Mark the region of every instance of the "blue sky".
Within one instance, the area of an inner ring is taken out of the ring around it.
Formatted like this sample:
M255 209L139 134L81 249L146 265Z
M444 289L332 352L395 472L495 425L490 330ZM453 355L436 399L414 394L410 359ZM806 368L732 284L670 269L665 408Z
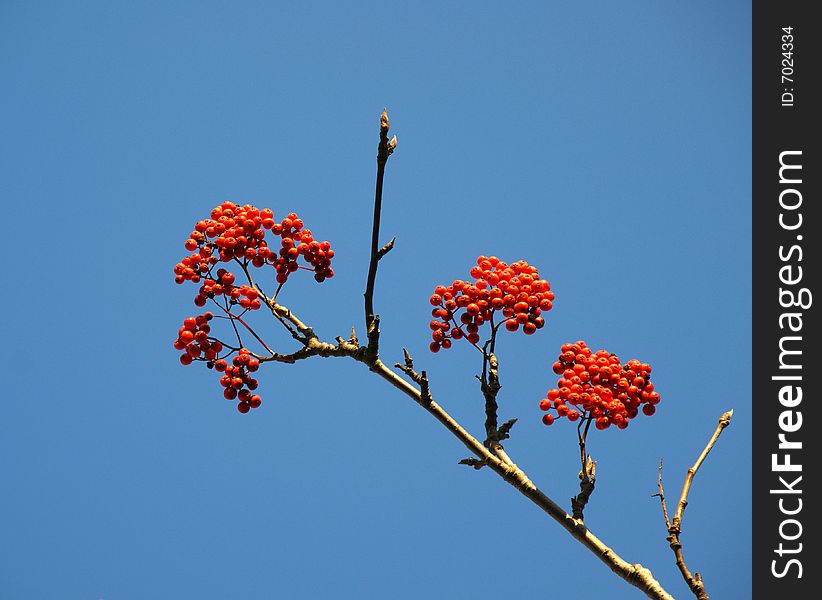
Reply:
M335 278L318 288L309 277L289 282L281 298L329 339L362 324L361 298L367 267L378 114L387 106L400 144L386 175L382 241L397 236L396 248L382 263L375 302L383 319L382 353L387 363L399 360L404 346L428 372L437 401L478 436L484 423L476 356L464 343L434 356L428 352L429 295L436 284L463 278L479 253L535 263L558 295L546 327L531 337L507 334L501 341L501 418L520 417L506 448L543 491L566 507L577 486L577 450L573 426L543 427L536 403L556 380L549 368L563 342L577 340L652 364L662 402L653 418L638 419L627 431L593 432L590 450L599 461L597 490L585 514L588 527L626 559L646 565L677 598L689 595L668 549L656 492L657 464L664 458L666 491L673 497L723 411L735 408L734 421L698 474L683 524L686 559L717 599L750 597L751 100L749 2L520 3L513 9L493 3L314 3L126 2L32 3L7 1L0 4L0 178L6 247L0 440L2 547L0 551L0 598L26 599L491 597L635 598L640 596L494 474L457 466L466 450L426 413L352 361L318 359L293 366L269 365L260 372L263 407L244 416L222 399L214 375L200 366L182 367L171 345L182 318L195 313L191 287L173 285L172 270L192 225L223 199L271 207L279 216L294 210L335 249ZM291 340L259 314L258 328L277 349L294 350Z

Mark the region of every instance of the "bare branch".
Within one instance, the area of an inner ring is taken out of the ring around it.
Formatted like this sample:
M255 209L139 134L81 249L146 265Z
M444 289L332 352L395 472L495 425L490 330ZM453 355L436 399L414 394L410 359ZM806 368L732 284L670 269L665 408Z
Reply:
M372 360L361 346L339 338L336 345L320 341L313 329L302 321L286 307L269 300L268 304L273 314L291 326L305 347L291 355L275 355L268 357L269 361L287 362L291 359L298 360L312 356L330 357L343 356L364 364L374 373L420 405L458 439L474 456L459 462L478 468L486 465L506 482L530 500L565 529L621 578L642 591L649 597L659 600L673 600L648 569L637 563L632 564L624 560L588 530L582 522L570 515L535 486L522 469L512 462L503 451L501 456L496 455L466 430L432 399L424 371L420 376L420 390L389 368L378 358ZM406 353L406 364L399 367L412 368L413 364L410 355Z
M699 573L695 572L692 575L686 564L684 558L680 539L681 527L684 511L687 505L687 498L695 475L723 431L730 423L734 410L723 413L719 419L716 429L703 450L692 467L688 469L686 477L674 517L669 521L662 483L662 462L660 461L658 477L658 495L662 503L663 514L668 532L667 540L675 556L675 562L691 591L698 600L709 600L703 581Z
M662 481L662 472L663 462L661 458L658 470L658 493L652 496L658 496L660 499L663 515L666 525L666 529L670 529L671 524L670 521L667 508Z
M433 400L429 403L424 402L419 391L388 368L378 359L373 365L369 365L370 370L388 382L416 402L435 418L472 452L478 461L482 462L557 522L621 578L639 589L649 597L659 600L673 600L648 569L637 563L631 564L620 557L586 528L579 520L575 519L536 487L523 471L513 463L509 463L494 455L480 442L469 433ZM365 357L361 357L360 362L366 362Z
M723 430L729 425L733 414L733 409L720 416L718 424L712 436L694 464L688 471L685 480L676 512L672 521L672 527L679 529L684 511L687 505L687 497L691 487L694 476L718 439Z
M429 387L429 384L426 371L422 370L420 376L420 391L421 401L423 405L427 406L432 403L432 398Z
M386 109L380 116L380 137L377 155L377 171L372 229L370 261L364 297L366 327L368 339L368 345L367 352L371 361L376 360L378 355L379 333L379 316L375 314L373 300L378 261L393 247L393 240L381 250L379 246L379 236L384 175L388 158L393 152L396 147L396 136L388 141L389 122Z

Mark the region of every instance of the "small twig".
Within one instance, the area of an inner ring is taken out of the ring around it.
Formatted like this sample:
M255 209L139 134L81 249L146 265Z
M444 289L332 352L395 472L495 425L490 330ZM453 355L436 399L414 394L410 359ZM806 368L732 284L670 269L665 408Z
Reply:
M660 499L663 515L666 525L666 529L670 530L671 525L668 513L664 492L662 481L662 474L663 462L661 458L660 460L658 471L658 493L651 495L654 496L658 496Z
M476 471L480 469L488 464L488 461L486 459L480 460L472 457L468 457L470 458L462 459L457 463L473 467Z
M430 406L432 399L431 392L430 394L429 384L426 371L424 369L420 374L420 381L419 383L420 387L421 403L425 406Z
M390 126L386 110L380 115L380 137L377 155L377 171L372 229L370 261L364 297L366 327L368 340L367 355L370 361L374 362L378 356L379 332L379 316L375 314L373 300L378 263L381 257L390 250L393 245L393 240L382 249L379 248L379 236L384 175L388 158L393 152L396 147L396 137L388 140L388 132Z
M505 422L498 430L498 437L500 441L506 439L510 437L509 433L513 426L518 420L517 418L512 418Z
M586 414L583 414L582 418L581 418L577 427L579 447L580 449L581 467L583 471L585 470L587 461L586 441L591 422L594 419Z
M409 369L413 369L414 368L414 364L413 359L410 354L406 348L403 348L404 360L405 366L409 368Z
M687 505L687 497L689 492L695 475L703 462L713 447L722 432L730 423L733 413L733 409L720 416L716 429L700 455L692 467L688 470L679 501L671 526L679 530L681 523L684 511Z
M432 401L427 374L424 370L418 373L414 368L413 360L408 350L404 348L404 364L399 363L395 363L395 367L399 369L404 373L412 380L420 386L420 403L424 406L430 405Z
M269 355L252 355L261 362L275 362L292 364L298 361L318 355L316 351L308 347L305 347L291 354L284 354L273 352Z
M733 412L732 410L723 414L719 419L716 429L694 464L688 470L680 497L673 519L669 521L662 483L662 463L660 462L658 477L658 494L660 498L667 529L669 534L667 540L675 556L675 562L691 591L698 600L709 600L703 581L699 573L695 572L692 575L686 564L684 558L680 539L681 527L684 511L687 505L687 498L695 475L723 431L730 423Z
M421 375L415 371L413 359L407 349L403 348L404 358L404 364L399 363L395 363L395 367L399 369L420 386L421 383Z
M250 332L255 339L269 352L272 353L272 351L257 333L238 315L232 313L230 308L223 307L219 303L215 302L218 307L225 312L225 317L218 315L218 318L226 318L230 320L240 345L243 346L241 338L234 321L241 323L246 330Z

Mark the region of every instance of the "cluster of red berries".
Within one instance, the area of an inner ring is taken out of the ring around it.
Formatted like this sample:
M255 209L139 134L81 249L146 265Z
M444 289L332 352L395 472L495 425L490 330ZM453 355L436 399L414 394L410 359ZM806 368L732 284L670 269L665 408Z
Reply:
M273 212L267 208L260 210L250 205L240 206L230 202L225 202L211 210L211 217L197 222L184 247L193 253L183 258L174 268L175 280L179 284L189 280L197 284L217 262L228 262L234 259L255 267L261 267L267 264L274 266L277 272L276 281L281 284L285 283L291 273L300 268L297 261L301 255L311 267L303 267L314 272L315 281L321 282L335 275L330 263L334 253L327 241L317 242L296 213L291 213L279 222L275 222ZM279 250L270 248L265 238L266 229L281 238Z
M173 345L175 349L185 351L180 357L180 362L184 365L189 365L195 360L214 361L222 350L223 346L220 342L209 338L210 328L208 323L213 317L212 313L207 312L195 317L187 317L178 332L178 336Z
M479 341L479 327L486 323L491 323L496 327L503 324L508 331L516 331L521 327L525 334L530 335L544 326L542 312L551 310L554 296L547 281L539 277L537 268L522 260L508 264L495 257L479 256L476 264L469 272L474 282L456 280L449 286L437 286L430 300L434 319L430 323L433 341L429 349L434 352L451 347L451 340L465 338L475 346ZM496 311L500 311L504 320L497 323L492 322Z
M290 273L298 269L297 258L301 256L313 267L315 281L320 282L335 275L330 263L335 254L328 241L319 242L314 239L311 230L303 228L303 223L296 213L291 213L278 224L271 221L270 229L275 234L282 237L281 246L278 257L271 261L277 271L277 283L285 283ZM268 221L263 220L263 226L268 228Z
M220 384L225 388L223 395L228 400L239 400L237 407L240 413L247 413L250 409L259 407L262 401L260 396L252 393L258 386L258 381L249 375L258 370L260 364L258 360L252 356L249 350L241 347L238 353L229 365L225 359L214 360L213 369L223 373L220 379Z
M258 381L250 377L249 373L255 372L259 367L259 360L253 357L248 349L242 347L229 365L225 359L218 357L223 348L222 343L209 337L210 327L208 323L213 317L212 313L207 312L195 317L186 318L174 343L175 349L186 351L180 357L180 362L184 365L189 365L196 360L205 361L208 368L213 368L224 374L219 381L225 389L223 394L226 399L233 400L239 398L238 410L242 413L246 413L252 408L261 406L261 397L250 393L257 388Z
M560 376L556 387L548 391L546 397L540 401L540 409L547 412L543 417L544 424L551 425L556 418L567 417L571 423L581 418L593 420L596 428L602 430L614 425L620 429L625 429L631 419L637 416L640 410L647 416L653 415L660 398L650 380L651 366L633 359L623 365L617 356L604 350L593 351L582 341L562 345L558 360L552 366L554 373ZM552 409L556 412L556 417L548 412Z
M235 285L235 274L223 268L213 270L218 263L236 262L245 270L249 267L274 266L277 284L283 285L292 273L299 269L311 270L317 283L334 276L331 264L334 254L329 242L316 240L296 213L290 213L279 222L274 220L274 214L269 208L259 209L250 205L240 206L231 202L224 202L212 210L209 218L197 222L184 245L190 253L174 266L175 281L179 284L190 281L201 286L194 300L195 306L204 307L210 299L224 297L225 303L218 305L230 319L243 319L231 312L234 305L246 310L258 310L262 305L259 291L250 285ZM188 365L195 360L205 361L208 367L224 373L220 381L224 388L224 397L231 400L239 399L238 410L243 413L261 405L260 397L252 393L259 383L249 375L259 369L259 363L246 348L241 348L230 364L219 356L224 344L209 336L212 313L187 318L174 343L174 348L185 351L180 358L181 364ZM276 247L269 247L266 237L266 231L280 238ZM297 264L300 256L308 266Z

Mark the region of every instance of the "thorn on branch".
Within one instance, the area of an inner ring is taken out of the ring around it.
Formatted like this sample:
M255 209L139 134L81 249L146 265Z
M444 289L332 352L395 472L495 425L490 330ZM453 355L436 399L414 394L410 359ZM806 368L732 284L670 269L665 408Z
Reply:
M416 383L419 384L421 383L421 376L414 369L400 363L395 363L395 367L399 369L403 372Z
M513 426L518 420L517 418L512 418L507 421L500 427L498 431L498 435L499 441L506 439L510 437L509 433Z
M353 327L352 325L350 336L348 342L354 345L358 345L359 341L356 334L354 325Z
M658 469L658 492L651 497L660 497L661 506L667 530L670 532L671 526L662 482L662 476L663 462L661 458Z
M386 244L381 248L379 250L377 254L377 260L382 259L387 253L393 249L397 237L394 237Z
M432 402L432 398L430 393L429 384L426 371L422 370L420 376L420 385L421 399L424 406L430 406Z
M487 460L481 460L471 457L464 459L460 460L458 464L470 466L477 470L481 469L482 467L487 465Z

